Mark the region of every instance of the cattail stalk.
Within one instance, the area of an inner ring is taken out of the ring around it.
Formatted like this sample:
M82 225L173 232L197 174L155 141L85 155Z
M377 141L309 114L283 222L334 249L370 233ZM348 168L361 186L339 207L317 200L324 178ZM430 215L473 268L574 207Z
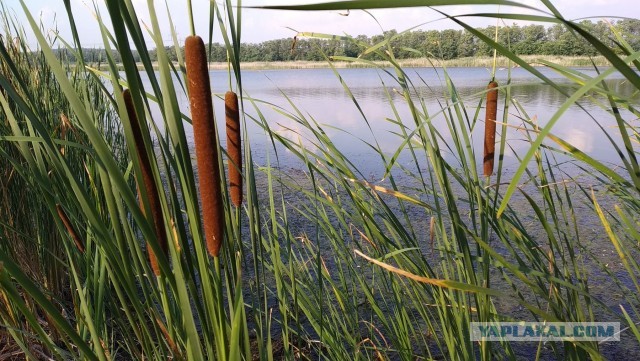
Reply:
M224 215L219 172L217 134L212 104L211 92L205 47L202 39L198 36L188 36L185 42L185 53L187 80L192 118L202 206L204 228L208 252L214 257L218 257L223 240L224 224Z
M69 219L63 209L59 204L56 204L56 209L60 219L67 230L69 234L73 240L77 248L81 253L85 252L84 244L74 229Z
M240 207L242 202L242 164L241 141L240 125L238 103L237 95L231 91L225 93L225 104L226 126L227 142L228 164L230 195L232 203L237 207Z
M483 164L484 176L492 176L494 166L495 150L496 123L497 111L497 107L498 93L497 89L498 85L496 81L491 81L487 87L488 90L486 100L486 113L485 122L484 145L484 153Z
M130 91L128 89L123 92L126 108L129 118L140 165L142 182L146 191L157 241L163 253L167 256L167 238L164 225L164 219L161 205L159 197L159 190L154 180L149 155L144 144L141 125L137 116ZM147 243L147 247L150 263L156 277L160 275L160 270L155 253L151 247ZM146 218L145 210L140 189L140 178L137 179L138 184L137 188L142 212Z

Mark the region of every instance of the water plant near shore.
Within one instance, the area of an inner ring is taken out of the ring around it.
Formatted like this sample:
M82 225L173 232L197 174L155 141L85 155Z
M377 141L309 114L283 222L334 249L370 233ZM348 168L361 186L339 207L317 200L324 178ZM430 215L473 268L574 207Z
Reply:
M513 13L500 16L561 23L594 45L614 66L595 75L548 63L575 85L569 88L551 81L516 54L456 18L451 19L567 97L545 125L537 124L512 94L510 78L498 88L484 89L473 95L478 106L468 106L443 67L443 94L437 94L440 106L431 109L417 90L418 79L398 64L388 37L373 45L346 37L359 49L385 60L379 71L391 77L394 88L382 87L393 117L388 119L403 142L391 153L375 140L366 142L384 172L383 181L373 181L335 144L319 117L311 116L283 95L284 105L267 104L243 95L239 58L241 8L211 2L210 24L219 24L239 95L251 108L225 94L225 113L231 115L232 135L227 141L227 174L212 112L218 97L211 94L202 38L188 37L186 55L174 68L168 59L153 0L149 2L149 37L158 50L158 71L150 61L147 40L131 0L106 0L109 20L96 13L107 50L117 46L124 72L120 72L112 53L104 71L81 65L72 72L58 59L22 0L29 27L41 49L35 53L43 70L18 60L27 54L0 49L0 131L1 181L18 179L38 197L37 209L46 208L22 221L40 227L37 239L50 241L42 254L68 278L57 296L13 256L19 228L3 226L0 261L0 319L21 353L32 360L39 356L57 359L186 359L191 360L354 359L517 359L520 355L575 360L615 357L615 346L590 342L557 342L522 345L470 341L470 322L521 319L582 322L613 319L627 327L621 348L638 350L639 265L638 204L637 98L608 87L606 80L616 69L639 90L640 80L633 70L640 54L617 37L624 56L617 55L558 14L546 18ZM603 164L552 132L553 125L571 105L589 100L612 111L615 130L602 125L603 135L620 154L621 168ZM496 145L495 183L482 182L475 144L484 141L479 119L484 97L489 111L485 123L501 124ZM61 119L54 103L36 105L45 89L24 79L35 70L67 104L63 110L75 131L57 132L40 119ZM56 252L54 241L69 231L61 226L45 227L61 206L69 214L84 242L84 253L62 242ZM156 203L157 219L137 203L134 177L145 173L140 154L146 151L148 161L147 180L155 185ZM255 163L245 121L261 125L274 146L266 164ZM515 173L506 170L502 160L512 146L506 130L517 127L529 148L511 152L524 162ZM261 108L270 107L297 126L309 143L284 137ZM301 6L306 9L415 5L415 0L388 2L356 1ZM610 244L590 242L593 235L581 228L582 214L596 216ZM201 152L196 138L197 178L185 130L190 124L207 145ZM606 275L617 298L603 298L592 279ZM277 163L284 153L302 161L299 171L278 169ZM191 102L191 118L180 111L178 93L186 88ZM358 97L335 69L336 78L357 109L361 109ZM145 249L157 252L158 278L151 275ZM617 261L600 257L593 248L607 246ZM144 82L131 53L134 47L142 58ZM563 170L568 163L586 172L579 178ZM22 212L18 202L5 203L6 213ZM246 183L245 201L237 199L238 181ZM378 66L366 60L344 57L336 60ZM363 129L376 123L361 110ZM69 51L82 51L76 35ZM157 234L166 233L166 254ZM106 126L99 112L111 110ZM497 120L498 93L503 113ZM131 126L137 116L140 135Z
M498 93L497 89L498 85L493 79L487 86L486 105L485 127L484 136L483 172L486 177L491 176L494 168L495 150L495 143L496 127L497 113Z
M242 152L240 119L237 94L230 91L225 93L225 108L227 141L228 167L229 188L231 200L235 207L240 207L242 203Z
M224 238L223 230L224 217L220 185L220 178L218 160L218 151L219 147L211 97L211 90L204 43L199 36L188 36L185 42L186 73L192 117L194 128L194 137L200 184L200 192L202 203L205 233L207 238L207 246L210 254L217 258Z

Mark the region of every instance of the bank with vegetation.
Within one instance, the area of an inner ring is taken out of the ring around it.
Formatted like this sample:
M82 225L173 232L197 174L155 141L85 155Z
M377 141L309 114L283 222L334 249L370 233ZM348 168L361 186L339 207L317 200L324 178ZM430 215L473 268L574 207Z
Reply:
M345 58L341 60L317 61L280 61L246 62L241 63L242 69L249 70L307 69L348 68L389 68L394 66L391 62L381 60L361 62L356 58L350 59ZM431 58L400 59L395 62L404 68L480 67L491 68L495 65L500 68L517 67L509 58L503 57L494 58L490 57L471 57L446 60ZM611 66L608 60L601 56L545 56L532 55L520 57L532 66L539 67L551 62L567 67L587 67L595 65L604 67ZM212 70L225 70L229 67L227 62L209 62L208 67ZM90 67L98 68L105 67L100 63L87 63ZM137 63L139 70L145 69L143 63ZM159 64L156 62L151 65L157 70ZM179 62L173 62L173 66L179 66ZM122 63L116 66L122 68Z

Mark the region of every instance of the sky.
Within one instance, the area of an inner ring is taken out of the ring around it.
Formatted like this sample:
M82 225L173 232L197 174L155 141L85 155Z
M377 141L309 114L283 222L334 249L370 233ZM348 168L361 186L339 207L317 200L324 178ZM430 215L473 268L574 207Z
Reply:
M292 38L298 31L357 36L361 34L369 36L379 34L384 30L394 29L401 31L417 26L422 30L437 29L458 28L451 20L445 19L431 8L412 8L375 10L368 13L356 10L348 13L336 11L306 12L247 9L242 9L242 42L255 43L273 39ZM565 18L574 19L593 17L611 19L618 17L640 18L640 7L637 0L551 0ZM56 29L63 38L71 39L68 23L62 0L24 0L29 10L36 19L40 19L47 30ZM71 0L82 43L86 47L102 47L101 39L94 15L94 2L90 0ZM166 0L169 5L170 13L177 31L178 39L183 40L189 33L186 0ZM515 9L490 5L488 6L446 6L437 8L450 15L496 12L507 13L534 13L525 9ZM207 36L209 0L191 0L194 8L196 33ZM285 4L300 4L318 2L306 0L275 1L243 0L243 6L255 6ZM0 0L9 9L14 12L19 21L26 25L24 14L19 0ZM143 22L150 24L146 0L132 0ZM168 29L165 2L161 0L155 0L162 29ZM475 17L463 19L476 27L480 27L495 24L495 20ZM518 2L540 9L546 9L538 0L522 0ZM97 0L99 10L106 17L107 12L102 4L103 0ZM166 45L171 42L169 30L162 34ZM223 42L219 34L213 41Z

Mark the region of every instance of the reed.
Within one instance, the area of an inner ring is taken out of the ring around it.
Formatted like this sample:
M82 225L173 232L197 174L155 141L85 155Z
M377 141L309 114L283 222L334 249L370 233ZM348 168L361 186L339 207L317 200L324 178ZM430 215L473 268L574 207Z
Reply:
M136 112L131 93L129 89L124 89L123 95L128 116L131 128L135 141L134 147L140 163L140 173L137 178L138 190L141 211L146 214L142 195L140 191L140 183L144 186L151 214L150 220L153 225L157 242L165 256L168 256L168 247L163 215L159 197L159 190L154 179L149 156L147 149L144 143L141 127L147 125L141 124ZM156 276L160 275L160 269L157 258L152 248L148 244L147 248L150 264Z
M227 141L228 167L229 178L230 196L232 202L236 207L240 207L242 203L243 190L242 173L242 151L240 121L238 103L238 99L236 93L229 91L225 93L225 104L226 126Z
M194 130L194 139L196 151L204 227L206 238L207 248L211 256L218 257L224 236L224 215L219 173L217 131L213 111L211 90L204 43L199 36L189 36L185 41L185 56L187 80L189 95L189 100Z
M487 86L486 105L486 111L484 135L484 144L483 167L484 176L488 177L492 175L494 170L495 148L496 126L497 112L498 92L497 88L498 86L497 82L492 80Z

